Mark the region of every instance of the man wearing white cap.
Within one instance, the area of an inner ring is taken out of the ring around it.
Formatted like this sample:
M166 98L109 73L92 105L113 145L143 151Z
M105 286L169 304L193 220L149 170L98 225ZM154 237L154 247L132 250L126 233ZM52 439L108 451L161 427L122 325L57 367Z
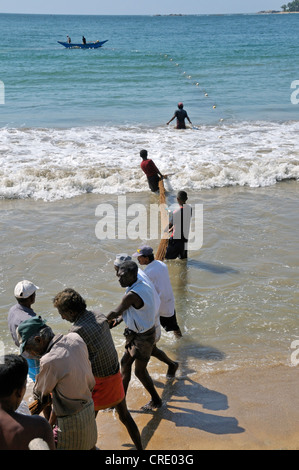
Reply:
M28 280L23 280L18 283L15 287L14 292L17 302L14 306L10 308L8 315L8 325L13 339L16 346L19 347L20 345L17 335L16 331L19 325L24 321L37 315L31 307L34 304L36 296L36 290L40 288ZM32 359L26 358L28 363L29 369L29 377L34 381L36 375L39 371L39 361Z

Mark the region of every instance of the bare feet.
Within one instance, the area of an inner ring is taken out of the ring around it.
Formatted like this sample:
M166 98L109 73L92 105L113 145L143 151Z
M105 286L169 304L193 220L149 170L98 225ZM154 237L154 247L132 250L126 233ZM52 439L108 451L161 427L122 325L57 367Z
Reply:
M141 410L146 411L151 411L155 409L160 408L162 405L162 400L156 403L152 400L149 402L141 408Z
M169 365L168 370L166 376L167 379L171 379L175 377L175 374L179 366L179 363L177 362L175 362L171 365Z

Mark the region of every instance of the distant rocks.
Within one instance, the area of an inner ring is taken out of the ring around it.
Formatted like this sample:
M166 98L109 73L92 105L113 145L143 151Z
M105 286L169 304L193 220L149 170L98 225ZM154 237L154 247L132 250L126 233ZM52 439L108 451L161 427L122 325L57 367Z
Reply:
M157 14L153 16L158 16L156 17L161 16L187 16L183 14L169 14L165 15Z
M261 11L257 13L259 14L274 14L281 13L281 11L271 10L264 10L266 11Z

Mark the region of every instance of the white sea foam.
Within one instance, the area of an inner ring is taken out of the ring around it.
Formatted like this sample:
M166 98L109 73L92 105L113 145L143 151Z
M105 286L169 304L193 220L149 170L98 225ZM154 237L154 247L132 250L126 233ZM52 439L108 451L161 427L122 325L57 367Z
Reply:
M92 127L61 129L23 128L1 128L0 133L1 138L0 155L0 198L31 198L49 201L72 197L86 193L119 194L148 190L146 179L140 168L140 149L145 148L162 173L174 173L169 182L174 190L181 189L197 190L236 185L254 187L268 186L287 179L299 179L299 163L298 122L279 123L259 122L246 122L235 124L225 122L215 126L202 126L198 130L192 129L178 131L170 127L151 128L147 127Z

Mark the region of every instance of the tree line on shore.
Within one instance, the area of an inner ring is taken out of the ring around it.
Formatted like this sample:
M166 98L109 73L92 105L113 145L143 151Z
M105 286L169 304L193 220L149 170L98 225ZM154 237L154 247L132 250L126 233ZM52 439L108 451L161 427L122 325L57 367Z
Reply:
M295 12L299 11L299 0L294 0L296 1L290 2L287 4L282 5L281 8L282 8L284 12Z

